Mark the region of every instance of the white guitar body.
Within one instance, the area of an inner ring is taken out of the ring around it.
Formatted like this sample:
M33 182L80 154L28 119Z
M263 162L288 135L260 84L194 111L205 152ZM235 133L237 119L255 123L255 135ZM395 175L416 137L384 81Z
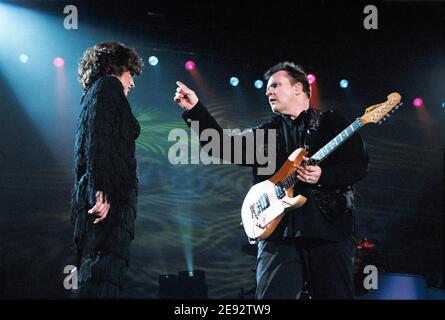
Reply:
M307 199L301 195L294 196L292 186L286 189L278 187L278 182L293 173L307 154L306 150L300 148L293 152L274 176L265 181L259 183L252 186L246 196L242 206L241 213L244 229L251 243L267 238L274 230L283 217L286 210L293 208L298 208L304 205Z
M299 208L306 202L306 198L302 194L292 198L288 196L287 192L283 198L279 199L275 192L275 184L268 180L255 184L248 192L243 203L241 212L244 228L247 235L251 240L259 240L267 238L272 232L281 220L283 218L285 210L291 208ZM270 204L264 211L255 213L251 208L252 205L257 202L260 197L265 195L266 194Z

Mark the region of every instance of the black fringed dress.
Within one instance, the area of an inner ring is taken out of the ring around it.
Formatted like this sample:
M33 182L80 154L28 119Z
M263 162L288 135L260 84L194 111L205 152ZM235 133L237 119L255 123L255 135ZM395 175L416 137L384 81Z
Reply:
M129 261L129 245L134 236L134 221L136 217L137 201L137 164L135 156L135 141L140 133L139 123L132 113L130 106L124 94L121 82L115 76L104 76L96 81L83 97L81 101L82 108L77 127L74 155L74 172L75 178L72 195L72 209L71 220L74 227L74 245L78 259L78 276L80 298L117 298L121 289L123 277ZM110 210L106 218L97 224L92 223L98 216L88 214L88 210L94 206L96 191L102 191L110 203Z

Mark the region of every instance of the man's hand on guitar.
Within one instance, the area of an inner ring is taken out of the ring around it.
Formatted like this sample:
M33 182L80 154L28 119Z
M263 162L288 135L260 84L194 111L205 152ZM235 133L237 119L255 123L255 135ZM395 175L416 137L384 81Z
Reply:
M178 103L181 107L187 111L193 108L198 102L198 98L194 91L187 87L186 85L179 81L175 82L178 86L174 97L174 101Z
M319 181L322 171L320 167L318 166L305 165L307 166L303 166L297 167L297 178L302 181L309 184L315 184ZM308 161L309 159L310 158L304 157L303 156L303 160Z

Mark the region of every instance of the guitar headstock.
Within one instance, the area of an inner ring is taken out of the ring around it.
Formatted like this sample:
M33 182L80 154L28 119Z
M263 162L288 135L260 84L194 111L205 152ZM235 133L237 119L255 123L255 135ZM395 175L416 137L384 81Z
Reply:
M390 116L390 112L393 113L402 105L400 93L394 92L387 96L387 101L368 107L365 111L364 115L360 118L362 125L369 123L376 123L380 124L384 121Z

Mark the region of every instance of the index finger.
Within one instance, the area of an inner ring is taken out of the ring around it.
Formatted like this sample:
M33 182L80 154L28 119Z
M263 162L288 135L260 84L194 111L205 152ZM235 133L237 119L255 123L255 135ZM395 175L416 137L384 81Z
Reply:
M180 88L182 90L186 93L190 93L191 90L183 83L179 81L176 81L176 83Z

